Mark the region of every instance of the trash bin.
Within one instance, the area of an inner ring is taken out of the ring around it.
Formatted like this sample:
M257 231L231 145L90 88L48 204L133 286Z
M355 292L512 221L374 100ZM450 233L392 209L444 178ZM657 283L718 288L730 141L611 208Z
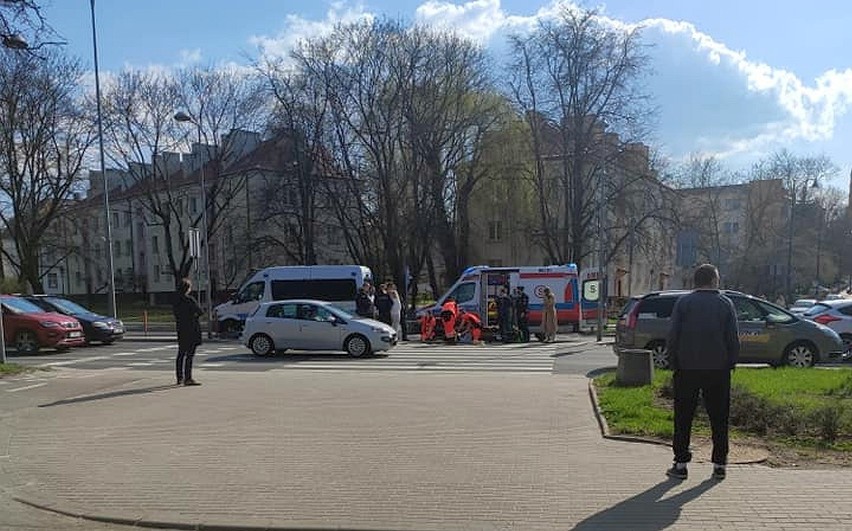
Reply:
M650 350L640 349L625 349L619 351L618 356L619 357L616 375L616 381L618 385L631 386L638 386L650 384L653 378L653 365L652 354Z

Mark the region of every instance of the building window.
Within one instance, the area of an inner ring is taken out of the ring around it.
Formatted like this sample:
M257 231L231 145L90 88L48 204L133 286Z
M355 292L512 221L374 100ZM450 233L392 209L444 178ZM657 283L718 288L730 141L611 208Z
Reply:
M121 256L121 242L119 241L115 241L114 244L114 254L117 258Z
M502 220L496 220L494 221L490 221L488 225L488 237L489 241L502 241Z
M157 255L159 254L159 240L157 235L153 235L155 236L152 236L152 254Z
M51 289L57 289L58 287L58 277L57 273L48 273L47 277L48 283L48 288Z
M77 286L81 286L82 284L82 275L80 271L76 271L75 274L75 281Z
M124 226L127 227L131 226L132 218L132 214L130 210L124 212L125 216L125 219Z
M112 226L116 227L120 226L120 216L119 212L113 212L112 215Z
M737 222L725 222L723 228L724 233L729 234L737 233L739 230L739 223Z
M100 260L101 258L101 248L100 244L95 244L94 248L94 252L96 260Z
M198 201L196 197L191 197L190 200L190 212L195 215L198 211Z
M178 216L182 216L184 212L182 211L184 210L183 205L183 200L184 199L180 198L176 200L176 211Z
M133 253L132 244L132 240L129 239L125 241L125 247L127 255L132 257Z
M160 266L158 265L154 265L154 282L160 282Z

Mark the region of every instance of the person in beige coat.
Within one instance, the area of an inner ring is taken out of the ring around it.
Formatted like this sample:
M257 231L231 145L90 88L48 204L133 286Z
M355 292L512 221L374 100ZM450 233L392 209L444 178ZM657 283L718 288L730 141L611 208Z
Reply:
M555 340L557 329L557 316L555 302L555 297L550 288L546 287L544 291L543 301L542 324L545 342L551 342Z

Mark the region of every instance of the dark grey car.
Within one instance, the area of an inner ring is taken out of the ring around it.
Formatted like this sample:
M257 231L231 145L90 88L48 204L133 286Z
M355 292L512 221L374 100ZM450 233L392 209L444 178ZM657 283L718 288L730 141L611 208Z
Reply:
M723 291L733 302L737 312L741 349L740 363L767 363L777 366L786 364L797 367L810 367L816 363L842 357L844 345L838 334L827 327L797 316L765 300L735 291ZM655 367L668 369L669 363L665 342L671 325L671 313L677 299L690 291L667 291L650 293L644 296L631 299L623 309L616 328L616 340L613 348L616 353L623 349L651 349Z

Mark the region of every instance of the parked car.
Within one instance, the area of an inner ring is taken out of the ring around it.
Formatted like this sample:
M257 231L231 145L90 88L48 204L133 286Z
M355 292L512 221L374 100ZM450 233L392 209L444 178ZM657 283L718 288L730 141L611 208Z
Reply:
M354 316L326 302L314 300L287 300L261 303L252 315L247 319L240 339L258 356L265 356L290 349L297 350L346 351L351 357L363 357L373 352L386 351L396 345L398 339L395 331L391 326L371 319Z
M42 308L23 298L14 296L4 295L0 297L2 307L4 340L22 354L34 354L41 348L54 348L58 350L65 350L74 346L81 346L85 344L85 338L81 324L75 318L53 312L45 312Z
M809 319L826 326L830 328L839 334L845 345L847 356L852 352L852 299L839 299L837 300L825 300L814 305L803 314L805 318Z
M816 363L842 357L844 349L843 342L837 333L824 325L799 317L772 303L740 292L724 291L736 307L741 345L740 363L768 363L775 366L786 364L797 367L810 367ZM624 349L651 349L655 367L668 369L669 363L666 341L671 325L671 315L675 302L690 291L666 291L651 293L628 302L621 314L616 327L616 340L613 348L616 353Z
M49 295L33 295L25 298L47 311L56 312L73 317L81 323L87 343L98 342L105 344L110 344L124 337L124 324L120 320L98 314L68 299Z
M809 309L818 302L816 299L797 299L794 303L789 309L790 312L796 315L801 315Z

